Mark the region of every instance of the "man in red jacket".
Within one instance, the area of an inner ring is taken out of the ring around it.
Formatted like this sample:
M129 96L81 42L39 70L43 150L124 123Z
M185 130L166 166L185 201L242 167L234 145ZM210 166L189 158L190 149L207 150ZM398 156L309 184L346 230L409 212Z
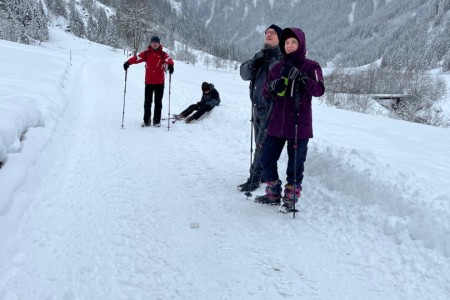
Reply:
M146 66L145 81L145 97L143 122L142 126L150 126L151 110L153 99L153 92L155 96L155 106L153 120L153 124L156 128L160 126L163 92L164 94L165 70L165 64L168 68L169 74L172 74L174 70L174 63L171 57L163 50L158 36L153 36L147 50L144 51L126 61L123 66L126 72L130 65L145 62Z

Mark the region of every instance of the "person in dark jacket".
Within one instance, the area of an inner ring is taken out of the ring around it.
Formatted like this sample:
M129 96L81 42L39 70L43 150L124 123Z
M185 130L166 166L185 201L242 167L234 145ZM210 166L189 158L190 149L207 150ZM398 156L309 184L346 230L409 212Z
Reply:
M262 87L264 80L272 66L276 64L282 57L279 46L279 39L281 35L282 29L273 23L265 30L264 48L256 53L253 58L246 61L240 66L240 74L242 79L250 82L249 86L250 92L250 98L252 102L252 121L256 146L251 167L249 171L250 175L246 182L237 187L243 192L250 192L258 188L261 182L261 173L262 169L259 160L261 146L267 124L268 116L270 112L271 102L262 94Z
M321 67L318 63L305 57L306 53L305 36L304 32L297 28L285 28L282 32L280 42L283 60L275 65L268 74L263 85L263 92L266 97L273 99L273 109L267 129L267 136L264 142L260 159L263 170L262 175L266 183L266 195L256 197L255 202L274 204L281 204L280 211L288 213L301 194L304 168L307 152L307 146L309 139L313 137L312 124L312 97L319 97L324 94L325 89ZM281 181L278 175L277 162L287 141L288 164L286 172L287 176L283 199L281 197Z
M220 96L218 91L217 91L212 83L203 82L201 86L202 92L202 96L200 101L187 107L184 111L177 115L172 115L176 119L186 118L185 121L187 123L197 120L205 113L212 110L216 106L220 104ZM190 116L195 110L196 112L191 116Z
M145 91L144 114L142 126L150 126L151 111L153 99L153 93L155 97L155 104L153 120L153 125L159 128L160 124L162 105L162 100L164 91L165 73L165 68L166 64L170 75L174 70L174 63L172 59L163 49L158 36L153 36L147 50L144 51L126 61L123 66L126 72L131 64L137 64L145 62L146 71L145 76Z

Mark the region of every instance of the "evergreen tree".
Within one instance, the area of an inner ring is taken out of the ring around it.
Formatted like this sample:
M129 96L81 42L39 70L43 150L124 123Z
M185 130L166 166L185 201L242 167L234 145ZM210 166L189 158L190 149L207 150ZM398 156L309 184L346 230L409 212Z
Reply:
M104 9L103 8L99 8L96 15L97 17L97 31L95 39L95 41L101 43L106 44L108 27L109 21L108 23L108 18Z
M443 66L442 64L443 71L450 71L450 49L444 57L443 60Z
M74 0L70 0L69 5L69 10L70 14L69 21L71 32L77 36L82 37L85 35L85 29L83 20L78 10Z
M43 41L47 41L49 37L48 28L48 19L44 11L43 5L41 1L37 1L37 7L34 11L33 22L34 27L35 39L39 40L40 42Z
M61 16L65 18L69 17L68 16L66 8L66 2L63 1L65 0L45 0L48 8L49 9L56 15L54 16Z
M92 15L94 11L95 4L93 0L81 0L80 3L86 10L90 16L91 15Z
M97 22L96 22L91 14L88 19L87 23L86 32L87 38L92 41L95 41L97 34Z
M109 22L107 28L105 44L109 45L114 48L114 49L119 47L120 45L118 41L116 27L113 22Z

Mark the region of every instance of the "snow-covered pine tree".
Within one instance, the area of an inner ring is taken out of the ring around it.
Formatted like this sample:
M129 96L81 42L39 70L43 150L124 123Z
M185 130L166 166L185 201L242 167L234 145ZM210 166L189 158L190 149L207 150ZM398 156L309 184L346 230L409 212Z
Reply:
M52 11L55 16L61 16L65 18L69 17L68 16L66 6L66 2L63 1L65 0L45 0L46 4L48 9Z
M94 41L97 35L97 23L94 19L92 14L90 14L87 22L86 33L87 38L92 41Z
M69 21L71 32L77 36L82 37L86 36L85 35L85 29L83 20L79 12L76 4L74 0L70 0L69 3L69 13L70 11Z
M99 43L106 44L108 27L109 23L108 18L104 9L99 7L96 11L97 25L97 31L96 36L94 40Z

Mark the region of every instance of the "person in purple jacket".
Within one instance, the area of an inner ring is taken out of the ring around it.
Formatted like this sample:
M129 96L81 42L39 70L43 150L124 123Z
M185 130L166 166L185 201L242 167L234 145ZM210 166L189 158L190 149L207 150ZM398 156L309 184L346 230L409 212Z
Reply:
M285 212L291 211L292 207L301 195L304 165L306 159L308 140L313 137L312 126L312 97L319 97L324 94L325 90L321 66L316 62L306 58L305 33L297 28L285 28L282 32L280 40L280 49L283 55L283 60L275 64L267 76L263 85L264 96L273 100L273 109L267 129L267 134L263 146L260 161L262 168L262 177L267 185L265 195L256 197L255 202L275 205L280 204L280 211ZM286 173L287 177L283 198L281 194L282 188L277 169L277 163L287 141L288 163Z

